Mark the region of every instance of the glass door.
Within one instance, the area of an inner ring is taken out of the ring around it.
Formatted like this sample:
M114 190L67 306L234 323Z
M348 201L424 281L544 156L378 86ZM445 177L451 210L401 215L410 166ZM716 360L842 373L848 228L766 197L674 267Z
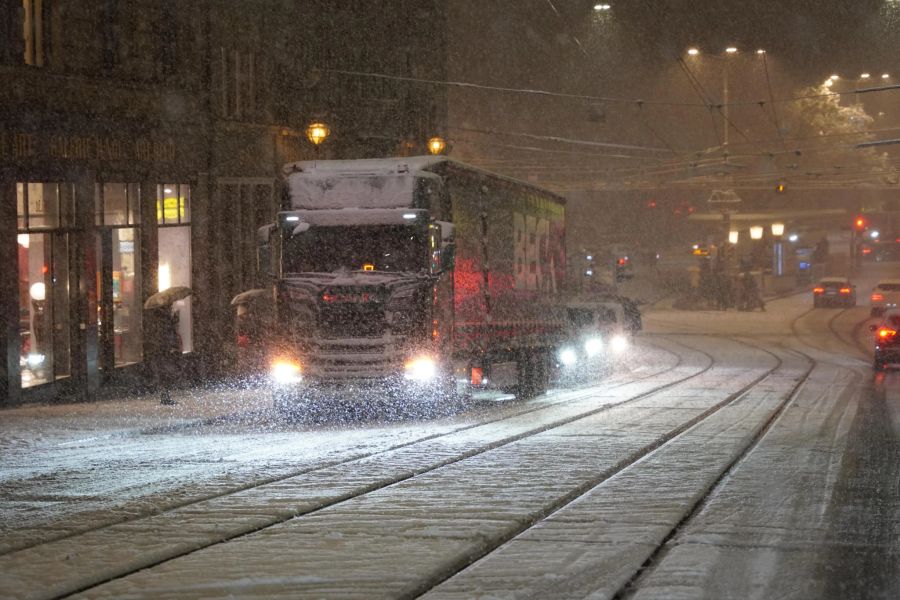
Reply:
M143 356L141 317L140 238L139 229L136 225L138 210L139 188L137 184L105 183L97 186L96 195L97 217L97 242L98 324L100 368L105 370L140 362Z

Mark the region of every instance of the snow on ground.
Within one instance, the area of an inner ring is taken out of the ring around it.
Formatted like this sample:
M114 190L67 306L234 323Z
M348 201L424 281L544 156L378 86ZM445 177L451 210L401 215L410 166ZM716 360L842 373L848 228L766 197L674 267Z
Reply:
M868 308L812 310L808 293L770 301L766 313L649 310L645 316L646 333L629 369L581 390L561 390L532 401L473 406L446 417L391 420L336 412L319 421L292 423L273 418L261 391L210 391L181 396L176 407L162 407L151 399L5 410L0 421L0 527L0 597L50 597L82 590L82 597L148 598L253 597L398 597L428 592L429 597L611 597L619 593L640 598L900 597L900 373L872 375ZM858 283L861 300L869 283L893 266L871 266ZM666 391L618 404L664 384ZM790 394L813 360L810 378Z

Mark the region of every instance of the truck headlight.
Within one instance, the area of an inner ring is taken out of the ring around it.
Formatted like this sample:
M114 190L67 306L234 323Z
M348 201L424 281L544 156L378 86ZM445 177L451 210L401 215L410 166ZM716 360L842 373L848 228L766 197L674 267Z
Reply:
M559 351L558 357L561 363L565 366L571 366L575 364L578 359L577 354L575 350L571 348L564 348Z
M615 335L611 340L610 344L613 351L617 353L621 353L627 349L629 345L629 343L626 337L622 335Z
M437 374L437 363L430 357L424 356L422 357L416 357L410 360L405 363L405 377L410 380L423 382L433 380Z
M302 379L301 365L297 362L284 360L277 360L271 365L270 376L277 384L286 385L300 382Z
M593 357L601 353L603 348L603 343L602 339L598 337L594 337L586 340L584 344L584 350L588 357Z

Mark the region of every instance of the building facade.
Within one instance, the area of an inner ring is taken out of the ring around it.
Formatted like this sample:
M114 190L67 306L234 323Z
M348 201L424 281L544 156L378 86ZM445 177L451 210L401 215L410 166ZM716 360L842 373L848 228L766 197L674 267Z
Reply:
M429 136L443 133L447 109L443 88L409 81L443 79L445 25L440 2L394 0L392 10L374 10L364 2L287 1L159 2L152 0L16 0L0 9L0 260L0 402L91 396L104 386L142 377L148 320L142 304L155 292L174 286L191 286L194 295L175 304L180 342L188 375L203 377L228 372L233 336L232 296L257 285L255 230L273 218L281 199L279 169L286 162L308 158L358 158L421 153ZM332 135L317 150L305 137L305 128L314 119L328 123Z

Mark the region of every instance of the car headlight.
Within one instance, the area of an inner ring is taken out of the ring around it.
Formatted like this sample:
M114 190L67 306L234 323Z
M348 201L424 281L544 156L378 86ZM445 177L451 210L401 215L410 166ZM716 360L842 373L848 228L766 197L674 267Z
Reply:
M602 338L596 337L587 339L584 344L584 350L588 357L593 357L601 353L603 349L603 343Z
M626 337L622 335L615 335L611 340L610 344L613 351L618 353L624 351L629 347L629 343Z
M300 382L302 379L301 365L297 362L285 360L275 360L272 365L270 372L271 378L277 383L283 385L291 384Z
M561 363L565 366L572 366L577 362L578 358L577 354L575 350L571 348L564 348L560 350L558 357Z
M427 357L416 357L410 360L405 363L405 377L410 380L423 382L424 381L429 381L435 378L438 370L437 365L434 359L426 356Z

